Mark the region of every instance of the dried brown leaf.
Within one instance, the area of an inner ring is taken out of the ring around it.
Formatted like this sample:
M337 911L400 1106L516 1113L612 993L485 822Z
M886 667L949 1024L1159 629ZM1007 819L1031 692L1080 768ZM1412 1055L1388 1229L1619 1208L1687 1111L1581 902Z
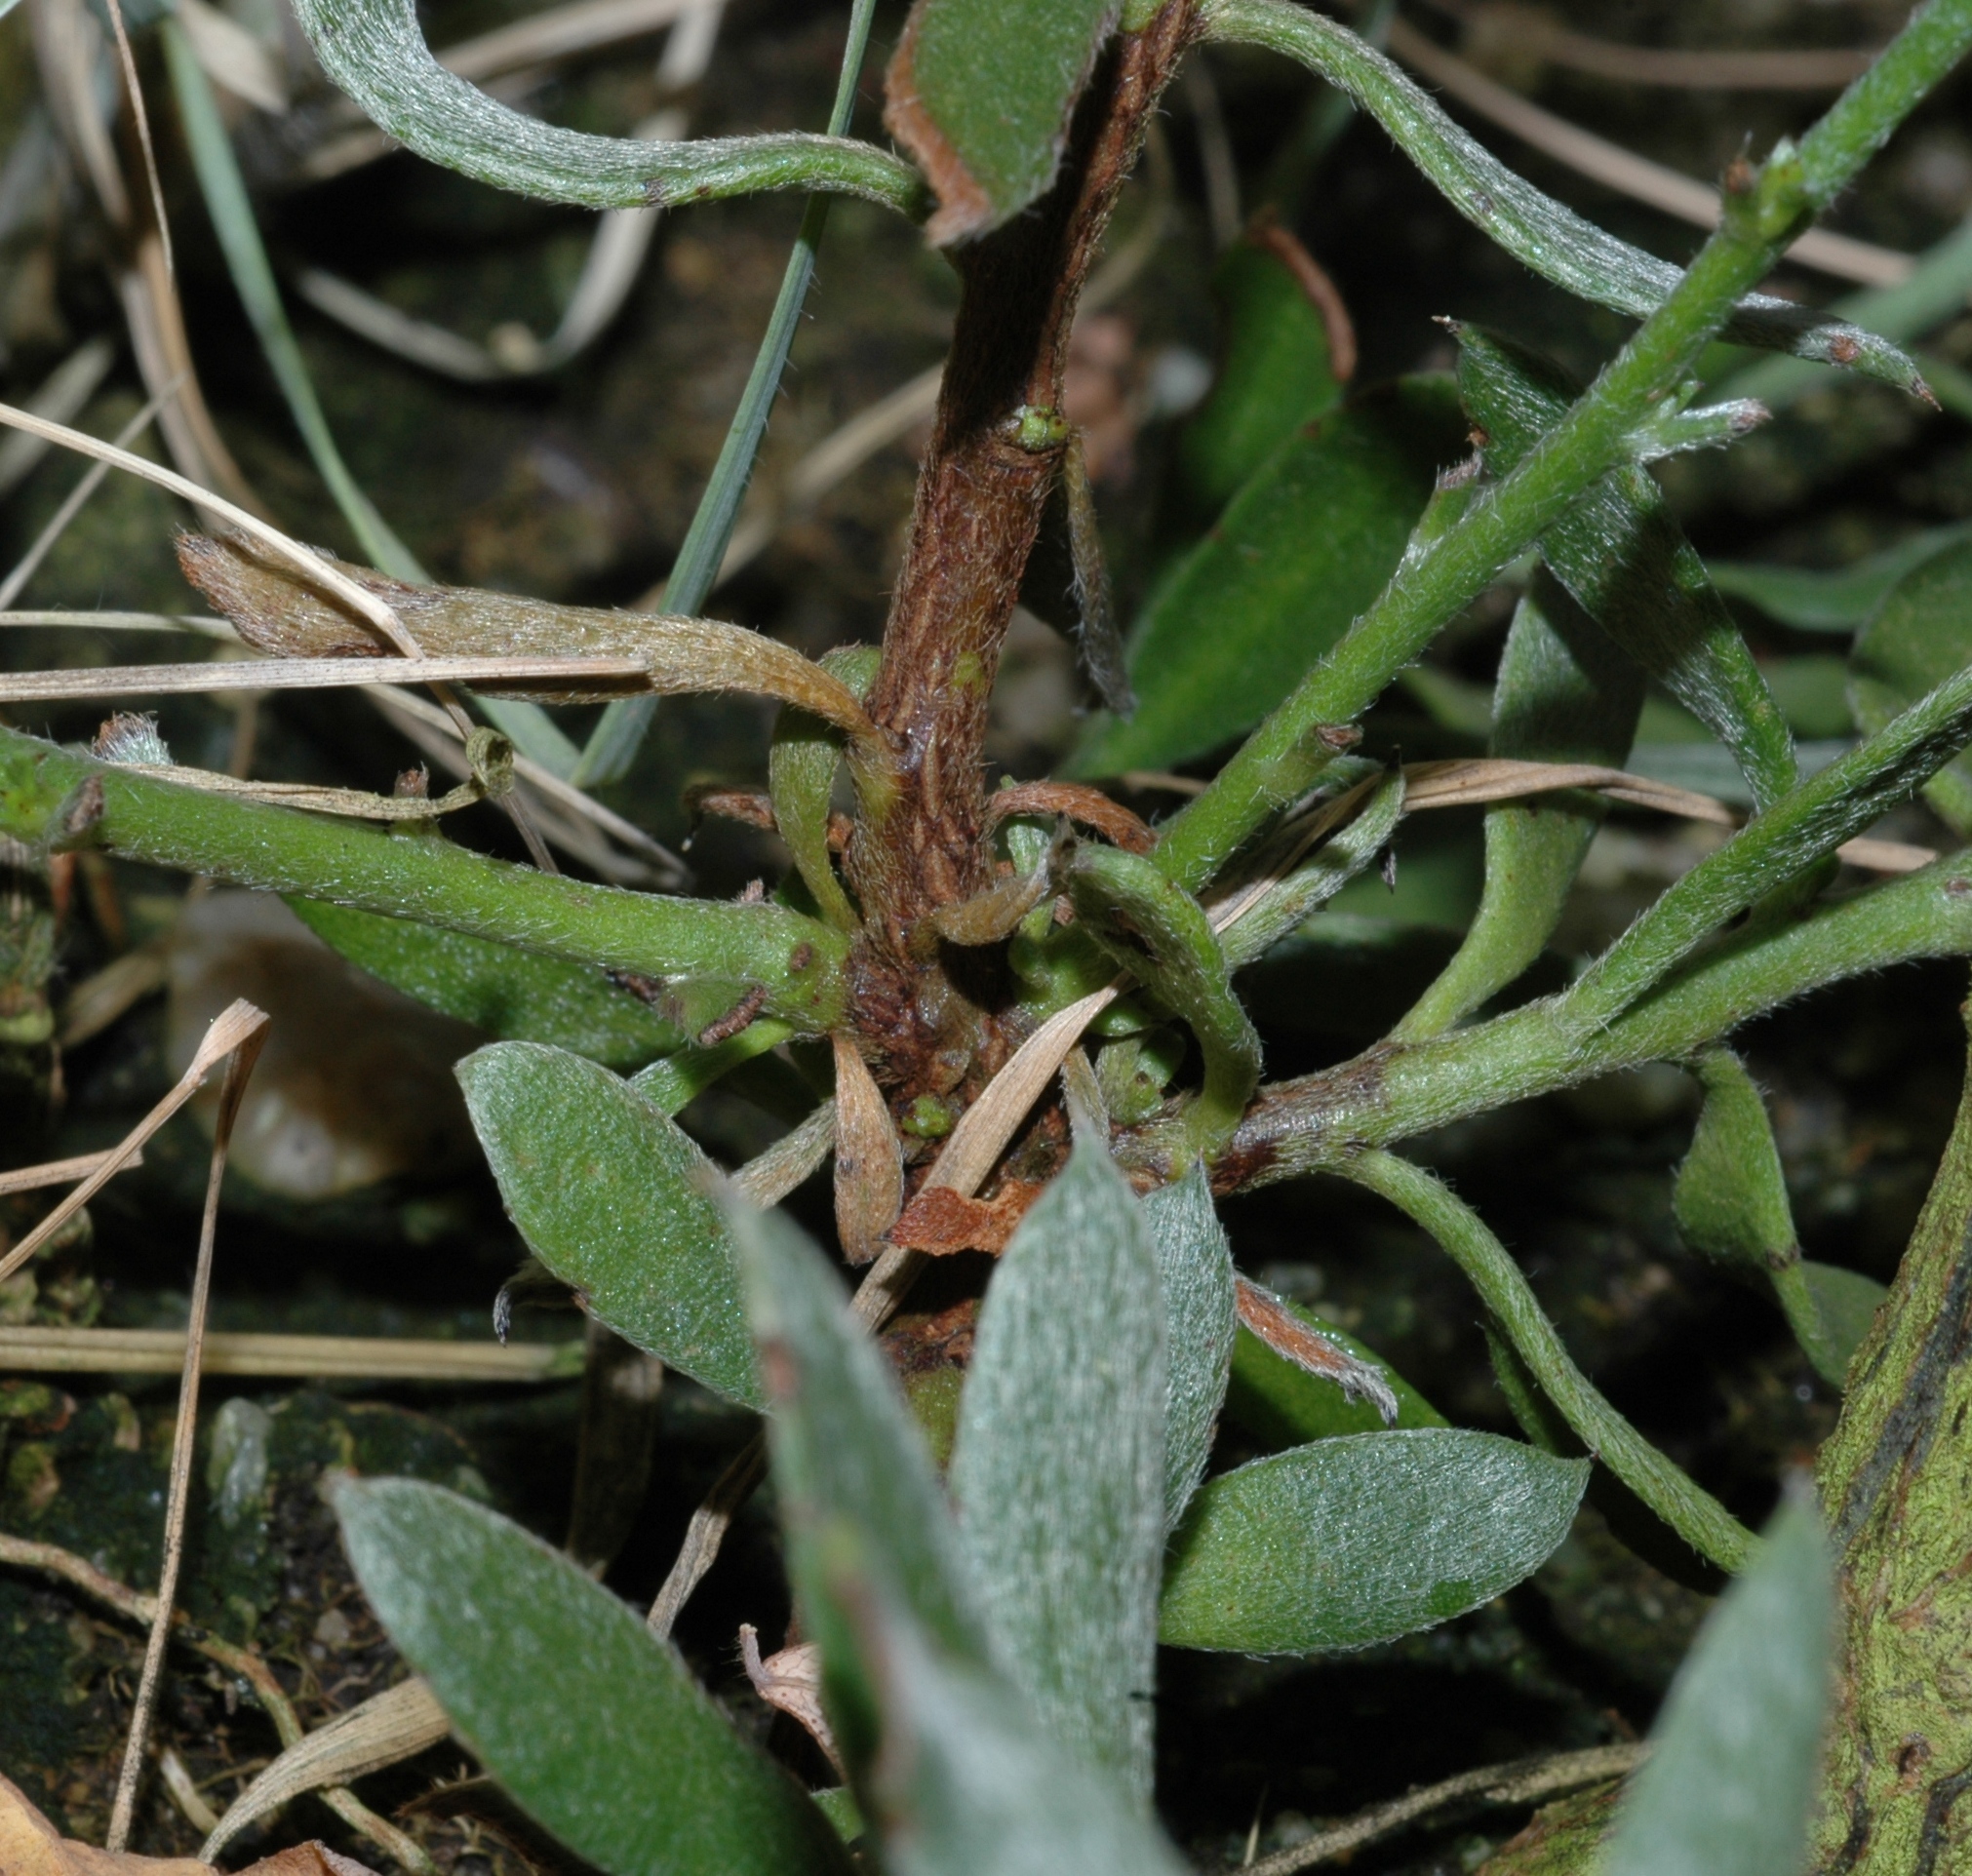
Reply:
M897 1218L903 1201L904 1170L900 1140L882 1094L852 1039L839 1034L833 1038L836 1069L834 1198L839 1236L845 1256L851 1265L866 1265L876 1257L885 1234Z

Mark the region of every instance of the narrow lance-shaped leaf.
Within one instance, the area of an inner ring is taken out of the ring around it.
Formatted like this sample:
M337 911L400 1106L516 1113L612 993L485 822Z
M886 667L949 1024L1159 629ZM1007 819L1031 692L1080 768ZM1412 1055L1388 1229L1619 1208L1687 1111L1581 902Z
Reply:
M1849 694L1859 723L1868 733L1881 729L1895 715L1943 682L1972 665L1972 540L1962 540L1927 556L1893 585L1860 635L1852 650ZM1930 804L1962 839L1972 834L1972 765L1962 756L1931 777L1923 792Z
M1126 652L1138 708L1128 721L1097 718L1073 761L1075 772L1085 775L1166 765L1205 753L1257 723L1334 644L1390 580L1440 468L1464 453L1466 429L1449 378L1423 375L1373 389L1288 436L1236 494L1213 529L1158 583L1132 629Z
M1818 1519L1804 1491L1785 1505L1769 1529L1761 1554L1712 1613L1671 1689L1651 1738L1651 1753L1622 1804L1613 1840L1596 1866L1597 1876L1793 1876L1803 1868L1830 1677L1834 1613L1834 1576Z
M339 1482L333 1497L356 1578L395 1645L427 1680L463 1738L505 1790L570 1850L610 1876L845 1876L851 1865L825 1817L788 1775L736 1734L672 1649L651 1637L631 1611L568 1559L503 1517L442 1489L406 1478Z
M1885 1293L1881 1285L1857 1273L1801 1259L1783 1168L1763 1098L1744 1066L1729 1048L1707 1049L1690 1065L1705 1092L1692 1145L1676 1177L1673 1195L1676 1220L1686 1242L1706 1256L1769 1284L1796 1338L1824 1379L1838 1388L1870 1317Z
M928 236L939 245L986 233L1035 201L1054 179L1065 148L1070 118L1104 40L1116 24L1121 0L916 0L887 76L886 124L928 177L940 204L927 225Z
M1063 1746L1117 1777L1147 1806L1150 1794L1158 1581L1165 1529L1165 1331L1157 1253L1138 1202L1099 1143L1084 1141L1020 1226L997 1269L981 1310L949 1477L995 1658Z
M493 591L409 584L332 559L330 565L391 606L422 651L429 656L621 655L647 661L652 689L660 693L739 690L778 697L859 735L871 727L854 693L821 667L764 634L720 621L562 606ZM271 560L234 539L183 533L177 544L184 575L259 649L290 657L388 655L375 634L344 607ZM582 701L580 695L563 688L551 701Z
M1233 1269L1227 1236L1217 1217L1204 1168L1197 1164L1180 1180L1156 1190L1143 1200L1142 1208L1160 1273L1166 1325L1165 1528L1175 1525L1203 1478L1228 1384L1237 1325Z
M1716 732L1737 760L1758 806L1764 807L1795 785L1795 765L1791 731L1732 619L1647 471L1633 463L1602 478L1541 537L1541 554L1562 586L1610 637ZM1459 386L1468 410L1486 437L1483 453L1489 472L1507 475L1566 412L1575 391L1555 368L1512 342L1474 327L1460 326Z
M1207 0L1202 9L1208 38L1264 46L1303 64L1348 95L1377 121L1455 210L1535 273L1582 298L1641 318L1656 309L1682 278L1679 269L1621 241L1541 193L1471 137L1391 61L1339 24L1290 0ZM1914 365L1896 345L1847 321L1755 293L1740 300L1722 335L1735 342L1843 365L1909 390L1922 382Z
M545 124L498 102L438 63L423 39L414 0L298 0L296 13L325 71L382 130L428 160L517 194L596 209L653 207L784 188L855 194L913 217L922 212L922 181L908 166L884 151L850 139L795 134L666 143L606 137Z
M1565 1538L1588 1479L1588 1461L1561 1459L1494 1435L1442 1427L1342 1435L1251 1463L1211 1481L1201 1491L1175 1538L1166 1576L1160 1632L1166 1645L1255 1654L1295 1654L1361 1648L1431 1626L1477 1607L1531 1574Z
M1508 760L1593 762L1621 769L1628 760L1643 700L1643 672L1601 632L1557 582L1544 579L1520 601L1497 673L1490 755ZM1486 874L1481 903L1457 956L1394 1033L1405 1040L1440 1032L1512 983L1536 959L1556 926L1606 807L1598 796L1495 803L1485 816Z
M1032 1876L1036 1870L1078 1870L1096 1876L1178 1876L1183 1866L1120 1785L1051 1740L1029 1704L989 1663L955 1534L926 1448L890 1371L848 1311L847 1296L819 1251L780 1214L734 1213L773 1411L769 1426L777 1492L798 1605L822 1648L826 1700L862 1811L879 1839L884 1866L904 1876Z
M532 1252L553 1273L584 1294L591 1313L627 1340L720 1393L750 1407L764 1404L730 1234L706 1188L710 1171L699 1151L661 1110L605 1069L563 1050L518 1042L493 1044L466 1058L456 1070L476 1128L509 1213Z
M343 958L426 1005L476 1027L493 1038L540 1042L574 1052L619 1072L635 1069L685 1044L687 1034L647 1002L611 985L603 970L564 958L553 958L435 927L294 897L288 902L304 923Z

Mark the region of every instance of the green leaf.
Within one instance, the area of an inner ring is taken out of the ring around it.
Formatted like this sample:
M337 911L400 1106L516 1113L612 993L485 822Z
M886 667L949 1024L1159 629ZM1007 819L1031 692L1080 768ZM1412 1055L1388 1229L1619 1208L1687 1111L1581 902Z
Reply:
M1778 1263L1797 1259L1798 1246L1778 1151L1761 1095L1743 1065L1728 1048L1707 1050L1690 1066L1704 1087L1704 1099L1690 1151L1678 1168L1674 1187L1674 1211L1680 1232L1691 1247L1724 1265L1766 1276Z
M1390 579L1441 468L1464 448L1465 428L1448 378L1421 375L1377 388L1307 426L1278 449L1234 498L1212 532L1174 567L1154 592L1132 633L1128 668L1139 705L1130 721L1096 718L1071 766L1084 775L1166 766L1204 753L1258 722L1342 636Z
M635 1614L565 1557L503 1517L443 1489L406 1479L338 1482L333 1497L355 1575L392 1640L427 1680L462 1737L506 1790L558 1840L610 1876L802 1876L852 1867L827 1820L796 1781L734 1733L673 1650L649 1635Z
M1197 1162L1183 1179L1156 1190L1141 1202L1161 1278L1166 1329L1167 1400L1165 1418L1165 1526L1174 1527L1203 1475L1218 1416L1227 1391L1237 1325L1234 1275L1228 1240L1214 1209L1208 1179Z
M1167 1645L1256 1654L1297 1654L1361 1648L1435 1625L1477 1607L1531 1574L1566 1536L1588 1478L1588 1461L1558 1459L1495 1434L1421 1427L1331 1438L1249 1464L1211 1481L1201 1491L1175 1540L1165 1581L1161 1635Z
M1883 1284L1857 1271L1803 1259L1797 1270L1813 1304L1823 1337L1819 1348L1809 1348L1819 1372L1838 1387L1842 1386L1849 1367L1888 1292Z
M887 126L928 177L940 205L927 227L932 241L943 244L983 234L1027 207L1049 187L1060 166L1074 106L1119 16L1119 0L916 0L886 80Z
M630 1070L680 1047L687 1039L683 1032L639 998L614 988L600 969L417 923L295 897L286 901L305 924L346 959L428 1006L468 1023L496 1038L544 1042L590 1058L611 1069Z
M1496 681L1491 756L1516 760L1593 762L1622 768L1628 759L1643 700L1643 675L1553 579L1543 579L1522 599L1510 631ZM1557 926L1586 853L1607 811L1598 797L1551 796L1537 801L1492 804L1485 813L1485 883L1480 905L1458 955L1395 1032L1403 1040L1440 1033L1512 983L1536 960Z
M1334 1382L1316 1376L1281 1355L1242 1325L1235 1340L1226 1412L1243 1430L1269 1448L1280 1449L1342 1435L1384 1431L1386 1427L1378 1407L1368 1398L1351 1400ZM1397 1428L1444 1427L1450 1424L1413 1387L1371 1348L1314 1312L1289 1302L1284 1306L1314 1330L1376 1370L1398 1402Z
M969 1599L965 1564L929 1458L891 1370L849 1312L842 1286L820 1252L781 1214L745 1211L732 1215L773 1410L769 1425L776 1487L799 1608L823 1651L825 1698L862 1813L879 1840L883 1867L901 1876L1033 1876L1036 1871L1073 1870L1098 1876L1180 1876L1183 1867L1118 1782L1051 1740L1026 1700L990 1666Z
M1227 252L1215 270L1211 286L1221 313L1221 356L1211 391L1185 426L1178 445L1176 471L1180 504L1187 522L1197 529L1208 525L1280 446L1337 403L1344 388L1333 372L1327 328L1311 296L1267 233L1249 233Z
M664 143L596 136L546 124L499 102L437 63L423 39L414 0L297 0L296 15L325 71L379 128L426 159L500 188L540 199L598 209L654 207L784 188L856 194L911 216L922 213L923 182L907 164L873 146L845 138L795 134Z
M1972 663L1972 537L1933 553L1896 582L1855 643L1851 656L1850 700L1860 726L1873 735L1898 713ZM1961 756L1930 779L1924 790L1928 802L1962 839L1972 835L1972 762Z
M754 1408L763 1403L730 1234L706 1188L708 1169L698 1150L661 1110L606 1069L564 1050L528 1042L493 1043L465 1058L456 1069L472 1119L511 1217L531 1249L553 1273L585 1294L592 1314L626 1339L726 1397Z
M1792 1500L1774 1520L1761 1552L1712 1613L1673 1685L1651 1737L1652 1750L1620 1807L1614 1838L1596 1868L1599 1876L1796 1876L1803 1866L1830 1675L1834 1613L1833 1572L1817 1517L1808 1504Z
M1533 273L1588 300L1639 318L1652 313L1680 283L1681 270L1608 234L1536 189L1469 136L1393 62L1336 22L1290 0L1210 0L1202 8L1208 39L1268 47L1318 73L1370 113L1453 208ZM1921 381L1913 362L1875 332L1791 302L1755 293L1738 300L1722 335L1737 343L1790 352L1798 357L1841 365L1911 390Z
M930 1456L892 1369L848 1308L843 1285L823 1254L782 1211L761 1212L736 1202L726 1211L744 1277L747 1306L773 1411L769 1426L776 1490L789 1535L797 1594L815 1589L821 1547L834 1530L846 1530L876 1556L887 1579L938 1648L984 1666L987 1655L960 1545ZM840 1656L826 1662L832 1677L842 1666ZM855 1767L854 1739L844 1740Z
M1839 569L1828 571L1746 563L1707 562L1714 585L1723 594L1746 601L1778 621L1800 631L1846 634L1867 623L1901 577L1945 548L1972 538L1972 525L1920 530L1899 543Z
M996 1661L1028 1699L1056 1741L1118 1778L1148 1807L1151 1786L1158 1586L1165 1534L1166 1336L1157 1251L1137 1199L1100 1145L1078 1144L1067 1165L1025 1217L995 1270L980 1315L949 1477Z
M1541 537L1541 553L1558 579L1591 617L1732 749L1760 807L1792 789L1797 775L1791 732L1733 620L1648 472L1634 462L1603 477ZM1566 412L1580 391L1556 367L1497 334L1461 325L1458 385L1468 410L1487 438L1482 454L1489 474L1509 475Z

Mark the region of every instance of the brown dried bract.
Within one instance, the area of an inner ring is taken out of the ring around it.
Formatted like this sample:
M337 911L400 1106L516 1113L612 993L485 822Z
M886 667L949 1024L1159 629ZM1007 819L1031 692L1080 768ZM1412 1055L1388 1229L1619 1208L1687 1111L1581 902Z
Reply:
M946 1187L926 1187L912 1199L888 1234L893 1245L933 1255L949 1255L971 1249L997 1255L1006 1249L1021 1220L1045 1188L1043 1184L1007 1179L990 1201L966 1197Z
M1387 1426L1395 1421L1399 1407L1394 1393L1379 1371L1310 1327L1292 1312L1282 1300L1242 1275L1236 1280L1236 1309L1240 1322L1274 1351L1308 1373L1336 1383L1349 1400L1365 1399L1375 1406Z
M1157 835L1139 816L1099 790L1085 784L1060 781L1039 781L1015 784L998 790L987 800L986 822L990 828L1011 814L1061 814L1098 833L1121 848L1135 854L1148 853L1156 844Z

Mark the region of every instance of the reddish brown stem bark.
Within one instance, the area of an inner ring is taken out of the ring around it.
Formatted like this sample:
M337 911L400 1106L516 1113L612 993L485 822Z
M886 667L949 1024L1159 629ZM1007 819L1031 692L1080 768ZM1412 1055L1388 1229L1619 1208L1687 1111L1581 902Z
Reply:
M1046 198L1001 229L954 253L964 289L931 442L921 469L910 535L886 629L882 665L865 704L888 750L861 758L856 778L863 811L847 861L866 917L861 1007L894 1087L955 1086L975 1051L966 1033L977 1025L967 997L951 998L927 916L936 907L969 898L992 880L984 831L983 740L1000 651L1063 449L1059 434L1037 445L1031 433L1058 410L1070 332L1084 283L1155 105L1195 30L1194 0L1170 0L1149 25L1110 48L1078 109L1060 178ZM1022 410L1044 414L1022 443Z

